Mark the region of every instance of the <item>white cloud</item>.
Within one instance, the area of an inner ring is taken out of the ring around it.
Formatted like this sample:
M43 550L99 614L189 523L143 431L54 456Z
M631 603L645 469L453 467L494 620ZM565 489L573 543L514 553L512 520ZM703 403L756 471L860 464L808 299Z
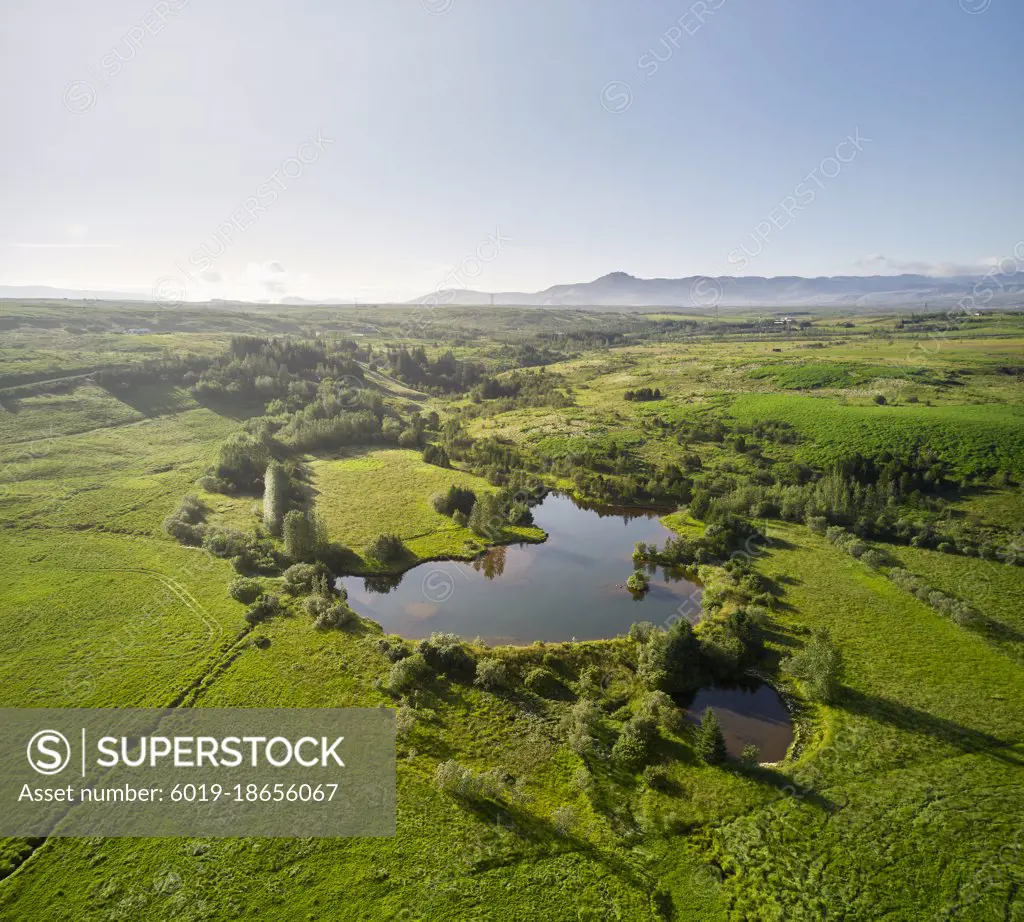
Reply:
M909 261L890 258L881 254L870 254L857 260L854 265L863 274L882 275L913 274L934 277L965 276L981 276L997 265L999 261L993 257L974 264L949 262Z
M119 244L91 243L49 243L27 242L13 242L6 244L10 247L32 249L114 249L119 248Z
M300 295L310 279L309 274L289 272L278 260L270 260L261 263L249 262L237 279L237 287L230 292L230 296L248 300L275 300L292 295Z

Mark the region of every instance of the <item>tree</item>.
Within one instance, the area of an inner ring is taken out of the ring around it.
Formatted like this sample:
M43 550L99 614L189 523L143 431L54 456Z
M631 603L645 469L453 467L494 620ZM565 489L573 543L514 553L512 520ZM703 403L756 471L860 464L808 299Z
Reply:
M293 510L284 516L283 531L286 555L295 560L312 563L327 545L326 530L322 520L313 509L304 511Z
M289 489L289 479L286 471L278 462L273 461L268 465L264 478L264 489L263 514L265 527L274 536L281 537Z
M636 771L643 767L650 759L653 747L658 737L657 724L650 718L636 716L627 721L613 747L612 752L614 759L631 771Z
M475 493L470 489L453 485L444 493L438 493L431 497L432 506L439 513L450 517L457 511L461 512L464 516L468 516L471 512L476 499Z
M721 765L727 760L727 752L726 745L719 721L712 708L708 707L703 713L701 723L697 731L695 741L695 750L698 756L711 765Z
M381 563L393 562L404 556L406 549L400 537L394 534L386 533L377 536L366 546L366 555L371 558Z
M468 519L468 527L477 534L492 539L497 538L500 534L505 523L505 517L502 513L499 500L494 494L484 493L477 498Z
M638 593L645 593L649 587L649 579L644 571L638 569L626 580L626 586L631 592Z
M835 701L839 693L843 672L842 653L826 629L820 629L815 631L804 649L789 657L785 662L786 671L803 682L808 695L814 700L827 704Z
M422 457L424 462L445 468L451 468L450 460L447 452L443 446L432 444L428 444L423 451Z
M674 623L667 633L664 655L664 667L669 692L680 692L694 689L699 686L701 678L701 668L700 645L689 622L681 618Z

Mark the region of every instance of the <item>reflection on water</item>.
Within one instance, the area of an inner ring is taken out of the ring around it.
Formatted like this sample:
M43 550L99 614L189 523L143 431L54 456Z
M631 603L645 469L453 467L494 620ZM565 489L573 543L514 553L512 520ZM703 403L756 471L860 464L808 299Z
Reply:
M507 546L499 546L490 549L480 557L473 561L472 565L475 570L482 573L486 579L491 580L504 574L508 550Z
M471 562L427 562L398 577L346 577L338 581L348 590L350 604L357 612L380 623L386 631L417 639L436 631L451 631L467 637L480 636L493 643L524 643L612 637L626 632L633 622L648 621L663 625L670 615L692 617L699 612L699 590L679 571L650 567L650 591L635 597L624 585L634 567L630 556L636 541L661 544L673 534L661 525L656 514L641 510L580 506L568 497L551 495L533 510L536 524L549 534L546 543L495 547Z
M706 707L711 707L719 719L729 754L738 758L745 746L752 743L758 747L761 762L776 762L784 757L793 739L792 721L783 701L775 689L765 683L758 683L745 687L732 687L712 686L699 690L687 710L685 719L697 725Z

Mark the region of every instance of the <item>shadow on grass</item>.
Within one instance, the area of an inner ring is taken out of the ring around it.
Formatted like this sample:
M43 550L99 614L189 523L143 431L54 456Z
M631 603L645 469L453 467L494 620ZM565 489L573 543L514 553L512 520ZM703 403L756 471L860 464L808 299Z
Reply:
M199 406L226 418L238 421L244 421L251 418L263 415L264 409L263 404L249 404L239 401L207 394L193 397ZM117 399L122 399L119 395Z
M837 803L812 788L797 782L789 776L770 766L754 766L749 768L740 766L735 763L729 763L729 767L751 779L776 789L784 796L790 796L830 814L835 812L841 807Z
M110 396L148 418L170 415L184 411L189 405L187 397L178 387L165 384L143 384L129 387L125 386L109 385L104 388Z
M483 822L501 826L513 832L522 840L536 846L545 846L584 855L633 887L645 890L652 886L651 881L638 874L626 861L599 849L589 842L558 826L550 820L532 813L520 804L503 800L458 800L461 805ZM477 863L477 870L486 870L501 863L503 859L493 859Z
M929 736L938 741L955 747L966 753L985 752L1006 763L1024 767L1024 756L1012 749L1013 744L987 733L969 728L898 702L864 694L850 689L845 689L838 706L856 714L885 722L905 731Z
M1024 632L991 617L979 614L968 627L989 640L999 642L1024 643Z

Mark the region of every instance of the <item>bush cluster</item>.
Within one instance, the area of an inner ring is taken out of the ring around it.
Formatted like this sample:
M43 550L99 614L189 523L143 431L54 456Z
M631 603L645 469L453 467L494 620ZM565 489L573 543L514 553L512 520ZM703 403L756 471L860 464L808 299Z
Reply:
M417 646L417 651L436 672L447 674L451 678L470 680L474 677L477 665L476 660L458 635L451 633L435 632L427 639L421 640Z
M390 563L401 559L407 551L400 536L390 533L385 533L377 536L366 546L366 555L379 563Z
M472 510L477 497L471 489L451 485L446 493L438 493L431 497L431 504L436 511L445 516L451 516L457 512L461 512L464 516L468 516Z
M203 503L194 495L186 495L179 503L175 511L164 520L164 528L168 534L183 544L194 546L198 546L203 543L205 531L203 523L207 510Z
M245 620L252 625L262 622L282 612L282 606L279 597L273 594L263 594L257 598L245 614Z
M888 578L895 584L959 625L969 625L978 620L979 616L976 610L965 602L931 587L918 577L903 568L894 568L888 572Z

